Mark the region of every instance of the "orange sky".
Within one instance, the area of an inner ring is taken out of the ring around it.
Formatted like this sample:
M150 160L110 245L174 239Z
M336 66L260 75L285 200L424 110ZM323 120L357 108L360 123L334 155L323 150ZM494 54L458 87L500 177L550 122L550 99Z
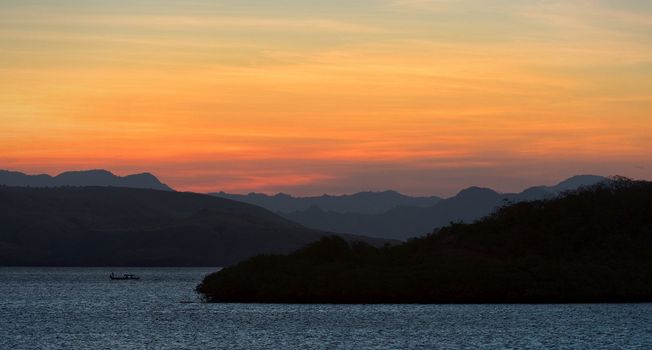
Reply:
M132 1L65 0L0 2L0 169L54 173L67 170L104 168L119 174L149 171L179 190L318 194L393 189L409 193L447 195L469 185L490 186L502 191L517 190L528 185L556 182L564 177L585 173L652 178L652 6L646 1L576 1L364 0L351 4L343 1L313 2L286 0L275 3L251 0L227 1L136 0Z

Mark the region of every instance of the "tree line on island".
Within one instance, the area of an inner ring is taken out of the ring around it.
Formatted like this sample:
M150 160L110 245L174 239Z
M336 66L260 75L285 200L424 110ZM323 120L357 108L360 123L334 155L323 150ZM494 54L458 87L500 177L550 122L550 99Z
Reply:
M615 177L609 181L564 194L556 198L509 204L482 219L472 223L454 223L436 230L432 234L400 244L377 248L361 242L351 243L334 236L324 238L288 255L260 255L207 276L196 289L208 302L336 303L452 303L629 302L652 301L652 183Z

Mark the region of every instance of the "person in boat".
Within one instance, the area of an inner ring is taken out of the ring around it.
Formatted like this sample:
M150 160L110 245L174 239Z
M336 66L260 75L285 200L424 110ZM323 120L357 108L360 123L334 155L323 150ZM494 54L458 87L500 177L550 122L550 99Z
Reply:
M110 275L110 279L115 280L138 280L141 278L133 274L125 274L122 276L115 276L113 272Z

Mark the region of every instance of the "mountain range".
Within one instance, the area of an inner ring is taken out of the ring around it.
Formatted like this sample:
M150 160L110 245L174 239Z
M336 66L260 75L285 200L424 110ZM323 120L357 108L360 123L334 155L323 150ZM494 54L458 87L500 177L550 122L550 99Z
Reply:
M51 176L46 174L30 175L20 172L14 171L0 170L0 185L15 186L46 187L75 186L106 186L153 189L169 191L174 190L167 185L160 182L158 178L149 173L145 173L129 175L123 177L115 175L107 170L96 169L98 170L72 171L64 172L55 176Z
M400 207L407 207L426 208L431 207L442 201L443 197L433 196L408 196L392 190L385 191L368 191L342 195L332 195L324 194L320 196L297 197L282 193L271 195L262 193L234 194L223 192L208 193L215 196L239 201L263 207L271 211L281 213L282 215L318 209L323 211L338 213L382 214ZM537 186L529 188L520 193L512 194L503 194L507 199L531 200L554 196L564 191L576 189L582 186L591 185L606 179L602 176L588 175L578 175L565 180L554 186ZM470 187L460 192L481 191L485 189L477 187Z
M15 265L50 266L227 266L253 255L289 252L331 233L306 228L281 217L265 209L244 203L202 194L117 187L18 187L0 186L0 266ZM343 235L346 239L366 241L381 246L388 241Z
M389 239L403 240L422 235L451 222L470 222L493 212L496 208L511 202L542 199L553 197L563 192L603 181L604 177L592 175L581 175L569 178L553 186L538 186L529 188L519 193L500 193L488 188L470 187L461 191L456 195L445 199L435 196L411 197L394 191L372 192L363 192L347 195L327 195L308 197L295 197L285 194L268 195L259 193L251 193L244 195L221 192L210 194L214 196L251 204L265 208L301 225L320 231L359 235ZM149 173L138 174L121 177L104 170L94 170L65 172L53 177L49 175L29 175L19 172L0 170L0 184L12 186L49 187L70 186L106 186L154 189L172 191L170 187L160 181L153 175Z
M296 197L282 193L270 196L262 193L236 194L231 194L223 192L211 193L210 194L220 197L239 201L260 206L272 211L284 213L303 211L315 206L327 211L339 213L349 213L376 214L385 212L399 206L428 207L438 203L442 199L436 196L422 197L413 197L404 195L395 191L387 191L377 192L367 191L348 195L331 195L325 194L320 196L302 197Z
M553 186L539 186L529 188L519 193L500 193L488 188L470 187L461 191L456 195L450 198L440 200L428 207L399 206L382 213L371 214L352 212L345 213L325 210L315 205L305 210L286 213L279 213L284 217L311 228L334 232L343 232L374 237L379 237L403 240L429 233L435 228L444 226L452 222L471 222L481 218L491 213L499 207L512 202L528 201L554 197L563 192L575 189L584 186L589 186L605 180L604 177L592 175L582 175L569 178Z

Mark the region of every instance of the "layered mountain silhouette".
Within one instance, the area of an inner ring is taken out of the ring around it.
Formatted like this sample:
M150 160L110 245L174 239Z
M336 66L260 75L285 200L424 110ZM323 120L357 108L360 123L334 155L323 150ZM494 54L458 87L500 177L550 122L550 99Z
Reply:
M162 183L153 175L149 173L134 174L122 177L105 170L97 169L99 170L73 171L65 172L55 176L51 176L46 174L32 175L28 175L24 173L15 171L0 170L0 185L15 186L46 187L75 186L106 186L153 189L171 191L173 189Z
M325 210L340 213L346 213L351 212L367 214L383 213L398 206L425 207L429 207L440 201L440 197L433 196L427 197L412 197L401 194L395 191L372 192L368 191L353 194L336 196L325 194L321 196L311 197L295 197L281 193L271 196L260 193L250 193L245 195L220 192L210 194L220 197L235 200L260 206L272 211L285 213L299 211L303 211L315 206Z
M298 223L316 230L402 240L425 234L433 227L443 226L451 222L470 222L490 213L498 207L507 203L526 200L534 200L552 197L562 192L602 181L603 177L591 175L583 175L570 178L554 186L543 186L531 187L520 193L499 193L488 188L472 187L463 190L454 197L444 199L435 196L413 197L401 194L395 191L371 192L361 192L349 195L326 195L311 197L295 197L281 193L271 196L258 193L243 195L220 192L210 194L218 197L234 200L260 206ZM0 185L39 187L82 186L103 186L154 189L172 191L169 186L161 182L153 175L149 173L136 174L122 177L102 169L94 170L65 172L56 176L44 175L28 175L21 172L0 170Z
M256 254L289 252L328 234L303 227L260 207L202 194L119 187L18 187L0 186L0 265L85 266L225 266ZM374 244L382 244L386 241L349 236L343 236L347 239L365 240Z
M425 237L413 239L403 244L378 249L363 243L352 244L336 237L326 238L287 256L259 256L207 276L196 289L210 302L334 303L549 303L602 302L652 302L652 183L619 179L588 187L550 199L511 204L472 224L450 224ZM470 190L463 194L482 198L490 194L480 190Z
M499 193L491 189L478 187L470 187L461 191L456 195L450 198L440 200L428 207L400 206L394 208L383 213L369 214L354 212L345 213L326 210L318 206L314 205L306 210L279 214L289 219L311 228L334 232L344 232L362 235L403 240L429 233L434 227L441 227L453 222L471 222L491 213L499 207L512 202L516 202L552 198L565 191L576 189L583 186L589 186L605 180L604 176L582 175L572 177L553 186L539 186L529 188L519 193Z

